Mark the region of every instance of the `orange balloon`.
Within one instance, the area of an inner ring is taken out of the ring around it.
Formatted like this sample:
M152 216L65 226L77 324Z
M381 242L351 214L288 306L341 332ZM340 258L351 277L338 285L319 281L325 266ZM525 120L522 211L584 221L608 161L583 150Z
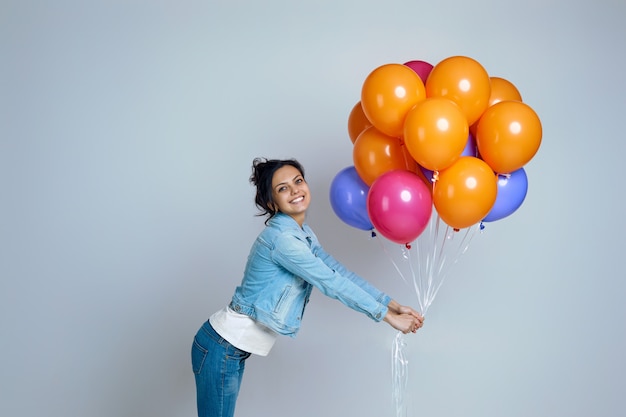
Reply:
M407 115L404 126L404 142L410 154L417 163L430 170L441 170L451 165L462 154L468 139L469 129L467 121L459 106L447 98L433 97L424 100L414 106Z
M497 77L490 77L491 91L489 101L489 107L501 101L522 101L521 95L519 91L514 84L507 80L503 78Z
M539 117L531 107L524 103L517 101L502 101L488 108L480 119L476 131L476 140L478 149L482 159L489 164L494 171L500 174L510 173L522 167L532 159L540 147L542 136L542 127Z
M424 84L419 76L410 67L400 64L387 64L377 68L368 75L362 87L361 94L361 104L365 115L377 129L389 136L398 137L402 136L404 121L407 113L413 106L426 97Z
M490 77L491 91L488 106L489 107L501 101L506 101L510 100L517 101L522 101L521 95L517 88L509 81L503 78L497 77ZM479 119L470 126L470 133L475 137Z
M353 158L354 166L360 178L369 186L381 175L386 172L398 169L407 170L415 172L418 168L416 163L407 152L399 139L384 134L373 126L364 130L355 141L353 149Z
M470 156L462 156L450 167L440 172L439 177L434 186L433 199L434 206L441 219L448 225L457 229L468 227L481 221L488 214L495 203L497 192L497 176L485 162L478 158Z
M361 104L361 102L357 102L354 106L349 115L348 122L348 132L350 138L353 144L361 132L373 124L368 120L363 111Z
M434 66L427 79L425 87L427 97L445 97L452 100L460 106L467 119L468 125L472 125L478 119L488 106L490 94L490 78L487 72L480 63L471 58L463 56L454 56L445 59Z

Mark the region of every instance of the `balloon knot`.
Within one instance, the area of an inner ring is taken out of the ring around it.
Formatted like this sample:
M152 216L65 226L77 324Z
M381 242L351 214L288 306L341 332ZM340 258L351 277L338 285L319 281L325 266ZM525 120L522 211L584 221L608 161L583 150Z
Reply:
M481 220L480 225L480 230L484 230L485 226L483 222Z
M432 176L432 181L433 183L438 181L439 179L439 172L438 170L434 170Z
M458 228L453 228L454 233L455 232L459 232L461 230Z
M374 238L377 236L376 232L372 230L371 233L371 237Z
M411 249L411 245L408 243L405 244L406 249L410 250Z

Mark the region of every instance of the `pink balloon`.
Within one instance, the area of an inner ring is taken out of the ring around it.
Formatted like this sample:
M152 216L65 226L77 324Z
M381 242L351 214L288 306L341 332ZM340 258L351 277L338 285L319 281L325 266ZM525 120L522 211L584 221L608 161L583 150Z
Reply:
M431 216L433 203L430 190L421 178L415 173L403 170L392 170L381 175L373 182L368 193L367 202L368 215L377 232L392 241L402 244L407 244L415 240L424 230Z
M427 62L419 60L409 61L403 64L414 70L421 79L425 84L428 77L434 66Z

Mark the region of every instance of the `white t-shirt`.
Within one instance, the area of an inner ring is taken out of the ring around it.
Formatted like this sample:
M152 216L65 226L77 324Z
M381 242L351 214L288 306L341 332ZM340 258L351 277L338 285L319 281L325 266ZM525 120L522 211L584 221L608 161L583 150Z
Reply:
M209 322L216 332L234 346L241 350L261 356L267 356L274 344L278 335L277 333L246 315L237 313L228 306L216 312L209 318Z

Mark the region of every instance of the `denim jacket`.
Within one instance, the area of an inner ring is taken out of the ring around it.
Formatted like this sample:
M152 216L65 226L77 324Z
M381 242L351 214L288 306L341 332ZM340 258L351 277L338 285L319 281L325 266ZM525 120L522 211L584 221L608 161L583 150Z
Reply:
M324 294L341 302L352 309L365 314L375 321L381 321L387 313L387 307L391 298L345 267L323 250L314 233L306 223L301 228L294 219L282 213L278 213L268 221L267 227L259 234L252 247L247 262L241 284L236 289L231 302L230 307L237 312L245 314L280 334L294 337L299 330L303 314L313 288L317 288Z

